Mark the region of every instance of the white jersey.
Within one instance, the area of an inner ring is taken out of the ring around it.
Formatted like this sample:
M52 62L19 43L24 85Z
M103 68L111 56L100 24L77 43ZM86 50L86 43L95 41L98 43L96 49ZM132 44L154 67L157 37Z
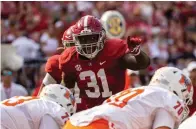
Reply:
M10 99L2 101L1 104L1 114L2 118L1 125L9 129L39 129L40 122L45 115L49 115L58 123L59 127L63 126L68 119L69 116L67 110L56 103L48 100L40 99L36 97L26 97L21 96L17 97L14 97Z
M101 105L75 114L70 118L71 123L76 126L84 126L88 125L92 122L101 118L106 120L109 121L109 125L112 125L111 129L115 128L116 129L152 129L154 118L156 113L159 109L163 109L171 115L174 122L175 126L178 126L181 121L184 105L182 100L172 93L162 88L151 86L145 86L147 87L142 87L138 88L130 89L123 91L117 94L112 96Z
M180 125L178 129L195 129L196 127L196 111L192 116L187 119Z

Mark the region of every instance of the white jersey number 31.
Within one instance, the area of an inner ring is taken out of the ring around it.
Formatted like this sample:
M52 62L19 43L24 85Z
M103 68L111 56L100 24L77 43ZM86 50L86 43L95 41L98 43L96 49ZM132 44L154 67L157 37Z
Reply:
M112 91L109 91L109 88L106 76L104 69L100 69L97 73L98 74L96 74L92 71L90 70L81 72L79 75L79 76L81 80L85 80L87 78L85 77L90 77L90 79L91 81L87 83L87 86L93 88L94 88L94 92L93 92L89 90L85 90L86 93L89 98L96 98L100 97L100 95L104 98L109 97L112 95ZM77 85L76 83L75 90L75 95L76 101L77 103L81 103L81 98L79 98L80 90ZM100 93L100 89L97 83L96 75L97 75L98 78L100 78L102 84L103 90L103 91L104 92Z

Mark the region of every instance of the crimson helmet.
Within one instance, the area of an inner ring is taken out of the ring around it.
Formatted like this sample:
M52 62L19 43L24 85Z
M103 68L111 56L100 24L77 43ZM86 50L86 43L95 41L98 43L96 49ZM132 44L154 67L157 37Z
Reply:
M74 26L69 27L66 31L65 29L65 31L62 38L62 42L64 47L68 47L75 46L75 44L73 40L73 34L72 30Z
M90 59L94 58L98 53L99 51L103 49L105 36L105 31L102 26L101 22L97 18L93 16L88 15L83 17L82 17L75 25L73 28L73 37L75 44L76 49L79 54L86 57Z

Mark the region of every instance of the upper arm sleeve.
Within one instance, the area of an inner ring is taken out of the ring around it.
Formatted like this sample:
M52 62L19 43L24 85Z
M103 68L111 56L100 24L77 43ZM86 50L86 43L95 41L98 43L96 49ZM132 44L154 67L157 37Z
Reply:
M128 46L127 45L123 39L120 43L119 48L117 52L116 56L119 58L123 56L127 53L129 52Z
M109 58L113 58L117 59L121 57L127 53L128 53L129 49L128 50L128 46L124 40L118 39L108 39L110 40L106 40L104 48L104 54L108 55Z
M48 60L45 67L45 72L50 74L50 76L54 79L56 79L54 80L58 83L60 83L62 79L62 73L60 69L59 68L59 60L58 59L59 55L56 55L52 57L48 59Z
M165 126L170 128L173 129L175 125L175 121L171 114L167 111L161 108L162 109L158 109L155 115L153 126L153 128L151 129L155 129L159 127Z
M39 129L60 129L60 128L54 119L49 115L44 115L44 116L41 120L40 124Z
M123 56L127 53L128 53L129 50L127 45L125 41L123 40L119 40L121 39L117 40L116 41L116 42L114 46L115 47L114 50L116 50L114 54L115 57L119 58Z

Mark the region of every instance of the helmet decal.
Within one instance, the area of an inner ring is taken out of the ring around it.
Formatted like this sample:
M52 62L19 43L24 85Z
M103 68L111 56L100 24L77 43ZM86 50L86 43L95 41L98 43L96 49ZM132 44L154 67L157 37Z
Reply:
M64 108L68 110L69 114L71 114L75 113L76 109L76 105L75 100L73 96L71 91L69 89L62 85L56 84L51 84L46 86L45 86L41 92L39 96L40 96L41 99L49 100L55 102Z
M65 96L65 98L69 99L70 95L69 91L68 93L67 91L64 96Z

